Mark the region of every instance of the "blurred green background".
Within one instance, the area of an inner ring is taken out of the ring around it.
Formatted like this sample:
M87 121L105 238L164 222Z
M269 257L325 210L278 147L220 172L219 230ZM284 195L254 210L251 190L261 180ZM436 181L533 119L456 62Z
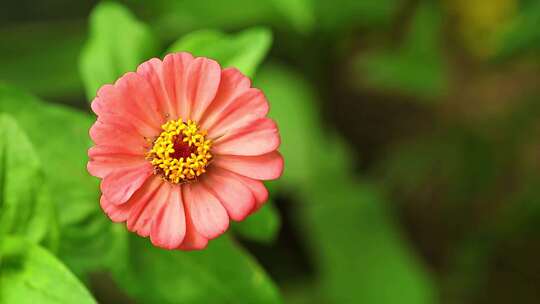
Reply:
M540 303L540 1L536 0L234 0L78 1L58 0L42 1L20 0L0 3L0 303L322 303L402 304L449 303ZM202 252L170 252L151 247L150 242L127 233L123 225L111 223L98 207L98 181L86 173L88 130L94 119L88 105L99 86L113 81L143 61L174 51L187 51L216 59L224 66L235 66L253 78L255 86L263 89L271 105L271 114L280 128L286 171L280 180L268 183L272 199L261 211L231 229Z

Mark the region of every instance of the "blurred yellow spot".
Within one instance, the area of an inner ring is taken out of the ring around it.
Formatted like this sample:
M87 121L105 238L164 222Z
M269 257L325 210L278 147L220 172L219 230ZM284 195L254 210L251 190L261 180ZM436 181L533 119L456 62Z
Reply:
M475 55L482 58L489 57L495 50L498 36L503 28L506 22L515 16L519 4L518 0L446 0L445 3L450 14L456 19L458 31L465 46Z
M163 130L161 134L155 139L152 149L146 155L147 159L151 162L154 167L154 173L162 175L165 180L175 184L197 180L196 178L207 171L205 169L212 157L210 150L212 144L211 141L206 139L206 131L200 131L196 123L190 120L184 123L181 118L177 120L171 120L161 126Z

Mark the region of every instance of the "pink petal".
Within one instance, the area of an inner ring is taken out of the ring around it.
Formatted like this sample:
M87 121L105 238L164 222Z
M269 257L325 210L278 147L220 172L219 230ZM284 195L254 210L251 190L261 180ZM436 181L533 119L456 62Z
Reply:
M251 81L235 68L226 68L221 73L221 78L217 93L213 101L207 108L199 119L199 124L203 130L207 130L221 117L221 113L238 97L250 89Z
M152 222L150 236L151 242L156 246L167 249L173 249L179 247L185 237L186 229L186 221L184 211L184 207L182 199L181 188L180 186L175 186L171 189L168 202L165 203L154 218Z
M220 114L220 116L216 122L208 129L209 138L216 138L235 128L245 125L259 118L265 117L269 109L268 103L263 93L259 89L251 88L235 99Z
M170 119L176 119L181 118L186 119L189 112L189 105L185 99L187 70L189 66L194 60L192 55L188 53L183 52L181 53L176 53L165 56L163 63L163 82L169 99L172 104L171 105L172 110Z
M133 127L129 123L119 120L107 123L98 119L92 126L90 129L89 134L94 143L98 145L127 147L130 148L137 149L143 153L149 148L149 142L144 137L137 133Z
M120 158L125 157L132 157L144 160L146 154L148 150L143 147L126 145L124 146L118 145L114 146L102 145L97 145L92 147L88 151L88 156L92 159L97 159L101 157L116 157Z
M275 151L263 155L253 156L218 155L214 160L213 165L223 168L247 177L260 180L270 180L277 179L282 174L283 168L283 159L279 152Z
M153 166L148 162L143 162L140 166L134 167L121 168L110 173L104 177L101 183L101 191L109 201L115 204L121 204L127 201L133 194L137 190L138 190L148 177L153 174Z
M184 110L187 117L194 121L199 121L204 111L213 100L216 95L220 81L221 75L221 69L219 65L216 61L207 58L199 57L194 60L188 68L185 81L186 85L185 89L185 97L187 108Z
M158 103L154 98L152 92L152 88L144 78L136 73L131 72L124 75L113 85L105 85L101 87L92 103L92 109L103 122L121 120L128 121L140 134L146 137L152 137L159 133L160 128L163 118L160 114L159 110Z
M250 189L237 178L235 174L229 171L214 167L212 170L207 172L201 181L208 190L209 188L212 192L219 200L225 208L230 218L237 221L243 220L255 207L255 198Z
M148 162L145 160L143 155L125 154L120 153L117 147L95 146L88 150L89 161L87 165L87 170L91 175L102 178L120 169L139 167Z
M205 238L198 234L193 226L190 227L192 228L188 228L184 241L178 248L179 249L187 251L194 250L201 250L206 248L208 244L208 239Z
M270 118L262 118L252 121L248 124L229 131L228 133L216 140L213 145L213 154L247 155L250 156L264 154L276 150L280 144L280 138L276 124Z
M100 199L100 205L103 210L109 217L112 221L117 222L122 222L126 221L129 215L131 209L130 207L132 206L127 206L127 204L118 205L112 204L110 201L109 202L103 194Z
M158 213L164 205L168 203L170 193L172 188L171 184L162 181L160 186L154 193L152 197L148 199L146 204L140 205L133 209L127 221L127 226L130 231L135 232L141 236L146 237L150 235L152 224L158 215Z
M231 174L240 180L245 186L249 188L255 198L256 205L252 212L257 211L268 199L269 195L268 191L263 182L250 178L231 172Z
M182 244L179 247L179 249L184 250L200 250L206 248L208 243L208 239L199 234L196 230L194 226L188 209L186 204L185 193L186 193L184 189L183 191L185 216L186 220L186 234ZM181 188L185 189L186 185Z
M137 73L141 75L151 85L153 94L157 103L159 112L166 120L171 119L176 117L176 113L175 102L169 98L169 93L167 92L167 88L171 89L171 86L165 86L163 62L157 58L153 58L141 64L137 69Z
M149 177L146 181L132 196L126 203L120 205L111 203L103 194L101 197L100 204L105 213L115 222L123 222L127 220L131 214L141 206L145 206L152 197L162 182L160 178L154 177Z
M195 183L193 184L189 184L184 187L186 204L186 209L188 209L194 226L199 233L205 238L212 239L218 236L227 230L229 223L229 219L226 211L217 198L199 183Z

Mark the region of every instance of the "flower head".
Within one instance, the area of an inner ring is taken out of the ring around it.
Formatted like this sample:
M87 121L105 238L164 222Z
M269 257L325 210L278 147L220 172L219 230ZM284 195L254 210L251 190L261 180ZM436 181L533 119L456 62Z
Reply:
M267 199L268 193L261 181L279 178L283 169L283 159L277 150L280 140L276 124L267 117L268 104L262 92L252 87L249 79L233 68L222 69L216 61L201 57L195 58L186 52L166 55L163 61L155 58L141 64L135 72L126 73L113 84L101 87L92 103L92 109L97 115L97 120L89 131L95 145L89 149L88 172L101 179L101 207L114 222L126 222L127 229L150 239L153 244L162 248L191 250L205 248L209 240L218 236L227 230L230 219L239 221L258 209Z

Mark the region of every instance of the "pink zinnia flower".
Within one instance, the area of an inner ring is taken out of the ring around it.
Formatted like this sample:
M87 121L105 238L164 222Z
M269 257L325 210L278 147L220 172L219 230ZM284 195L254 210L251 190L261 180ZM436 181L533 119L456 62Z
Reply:
M97 115L97 120L90 130L90 136L96 145L89 149L88 172L101 179L101 207L113 222L125 222L129 230L150 239L153 244L162 248L191 250L205 248L209 240L217 237L227 230L230 219L240 221L260 207L268 199L268 193L261 180L277 179L283 171L283 160L277 149L281 142L276 124L266 116L269 109L268 102L261 91L251 87L250 80L234 68L222 69L216 61L201 57L195 58L186 52L166 55L163 61L155 58L141 64L135 72L126 73L114 84L101 87L92 103L92 109Z

